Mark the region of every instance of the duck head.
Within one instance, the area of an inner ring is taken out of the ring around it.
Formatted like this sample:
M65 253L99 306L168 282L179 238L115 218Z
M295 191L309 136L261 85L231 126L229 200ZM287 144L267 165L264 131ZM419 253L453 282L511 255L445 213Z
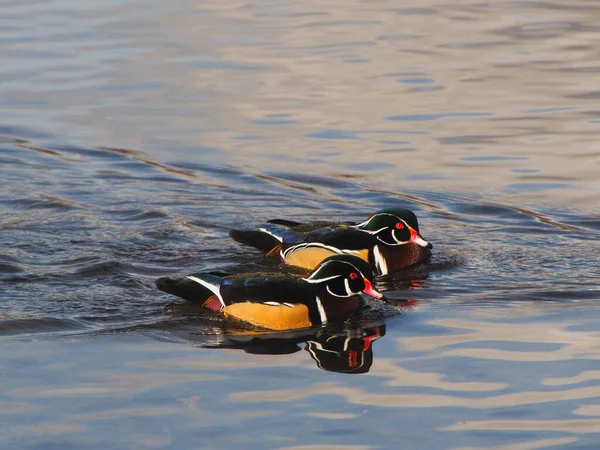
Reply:
M305 280L309 283L317 285L321 289L325 290L328 294L334 297L351 297L360 293L363 293L377 299L383 298L383 295L376 290L373 286L373 280L374 278L371 267L367 262L353 255L336 255L325 259L320 264Z
M398 246L411 243L430 249L434 246L423 238L419 232L418 220L416 216L412 211L401 208L389 208L377 212L369 217L366 221L355 226L356 227L375 236L380 242L388 246Z

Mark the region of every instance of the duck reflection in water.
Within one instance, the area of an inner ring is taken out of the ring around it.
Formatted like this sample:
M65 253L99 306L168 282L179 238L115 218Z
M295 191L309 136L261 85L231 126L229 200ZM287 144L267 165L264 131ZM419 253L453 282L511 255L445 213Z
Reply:
M216 345L202 345L203 348L239 349L251 354L266 354L277 355L292 354L302 350L302 344L320 369L327 371L350 374L368 373L373 362L373 342L385 335L386 325L361 326L354 327L350 326L329 327L317 330L309 330L305 333L292 336L283 334L273 335L230 335Z

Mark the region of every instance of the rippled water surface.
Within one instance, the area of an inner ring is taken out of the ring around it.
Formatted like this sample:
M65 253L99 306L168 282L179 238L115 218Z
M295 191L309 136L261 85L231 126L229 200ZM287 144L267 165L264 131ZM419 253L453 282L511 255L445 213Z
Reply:
M599 3L587 0L411 2L386 0L333 2L240 1L23 1L4 1L0 26L0 444L4 449L179 448L352 449L496 449L597 448L600 441L600 255L600 46ZM229 227L252 227L270 218L363 220L369 213L392 204L410 208L419 215L422 234L435 245L432 261L381 281L390 303L376 303L350 323L293 333L257 333L206 314L155 289L155 278L204 270L253 270L273 264L228 239Z

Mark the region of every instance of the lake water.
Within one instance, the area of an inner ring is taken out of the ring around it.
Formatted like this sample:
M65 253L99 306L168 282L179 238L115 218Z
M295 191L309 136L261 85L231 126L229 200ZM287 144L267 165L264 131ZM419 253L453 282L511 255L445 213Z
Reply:
M6 0L0 16L0 444L3 449L370 449L597 449L600 444L600 57L600 3L587 0L410 2L388 0L308 1L263 0L190 2ZM361 220L374 211L392 204L416 211L424 237L434 244L433 260L382 282L391 304L375 304L357 323L299 334L256 335L193 309L154 288L155 278L204 270L253 270L268 264L255 252L228 240L229 227L251 227L271 218ZM324 346L348 339L356 350L328 352ZM372 352L360 351L369 337Z

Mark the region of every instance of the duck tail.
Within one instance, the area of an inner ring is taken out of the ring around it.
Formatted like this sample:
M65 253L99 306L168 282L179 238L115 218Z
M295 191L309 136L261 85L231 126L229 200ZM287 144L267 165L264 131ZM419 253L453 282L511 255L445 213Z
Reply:
M256 248L264 252L268 252L280 244L279 240L267 233L262 231L246 230L238 230L234 229L230 231L229 236L234 240L242 244Z
M285 241L294 240L296 233L290 230L287 226L278 224L268 223L263 225L257 230L238 230L234 229L230 231L230 237L234 240L243 244L251 246L261 250L267 253L271 253Z
M165 277L159 278L156 282L156 286L160 291L177 296L191 302L195 303L204 304L216 294L222 281L222 277L215 274L206 273L190 275L184 278L177 278Z

